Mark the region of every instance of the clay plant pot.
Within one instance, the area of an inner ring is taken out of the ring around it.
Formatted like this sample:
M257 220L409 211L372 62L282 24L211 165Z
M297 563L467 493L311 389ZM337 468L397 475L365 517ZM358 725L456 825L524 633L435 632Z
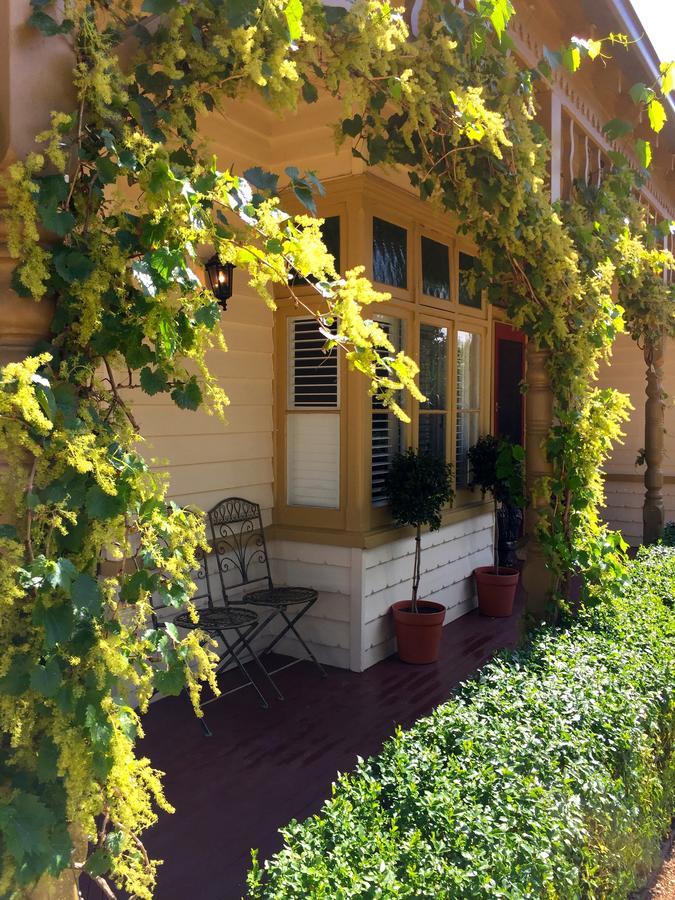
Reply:
M393 614L399 657L404 662L414 664L427 664L435 662L439 655L441 636L446 609L443 605L430 601L421 600L417 602L418 612L411 613L411 601L395 602L391 608Z
M514 601L519 578L519 570L509 567L499 567L499 575L494 566L477 567L474 571L477 589L479 608L482 614L491 617L507 617L512 614Z

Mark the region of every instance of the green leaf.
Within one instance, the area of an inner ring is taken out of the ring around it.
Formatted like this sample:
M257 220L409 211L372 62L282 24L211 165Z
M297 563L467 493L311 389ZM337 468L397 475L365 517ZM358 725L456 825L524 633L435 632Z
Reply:
M639 162L642 167L646 169L649 168L652 157L652 151L650 142L642 139L637 139L635 143L635 151Z
M298 181L293 181L292 184L293 191L295 195L305 208L309 210L315 216L317 213L316 205L313 193L307 182L303 179Z
M182 385L175 387L171 393L171 397L179 408L183 409L196 410L201 405L202 399L202 393L196 379L192 378Z
M663 95L666 96L675 88L675 61L670 61L660 63L661 83L661 90Z
M94 485L87 490L85 508L88 516L93 519L107 520L117 515L122 511L123 505L121 499L116 495L112 495L102 490L99 485Z
M140 371L140 382L142 390L147 394L151 396L166 391L168 382L166 373L161 368L151 369L146 366Z
M44 227L49 231L63 238L72 231L75 225L75 217L68 211L64 211L60 209L55 205L40 206L39 211Z
M43 11L39 10L32 13L27 22L28 26L35 28L41 32L44 36L51 36L62 33L63 29L61 25L54 19Z
M44 628L46 646L51 648L60 643L67 642L71 637L74 624L73 606L69 600L57 605L46 606L39 600L34 607L32 618L35 624Z
M223 9L231 28L240 28L252 24L255 20L259 4L259 0L228 0Z
M303 84L302 90L302 94L304 101L311 104L318 100L318 91L315 85L309 81L305 80Z
M0 524L0 539L18 540L18 534L15 526L8 524Z
M615 118L606 123L603 127L603 131L610 140L615 140L624 136L633 131L633 125L621 119Z
M290 41L293 42L297 41L302 35L302 21L304 9L301 0L287 0L284 10L284 14L286 19Z
M49 698L55 695L61 683L62 679L61 671L56 659L52 658L45 665L37 664L30 675L30 685L33 690L42 695Z
M141 8L142 11L152 14L161 14L170 12L171 10L175 8L176 4L175 0L143 0Z
M545 45L543 48L544 59L552 71L556 70L562 63L562 56L560 52L549 50Z
M343 120L342 125L342 130L344 134L352 137L356 137L361 133L363 126L363 121L361 116L357 114L355 117Z
M276 194L278 187L278 175L265 170L259 166L255 166L244 171L244 177L252 186L265 193Z
M70 250L65 248L54 251L53 258L55 267L58 274L68 283L81 282L86 280L92 272L94 268L93 262L81 252L76 250Z
M97 579L85 573L81 573L73 584L72 591L72 597L76 610L81 613L84 612L93 617L100 615L102 606L102 598L100 586Z
M195 313L194 317L197 324L202 325L211 330L219 323L221 314L221 308L217 302L212 302L200 307Z
M638 105L649 100L653 95L653 93L644 82L639 82L630 87L629 94L635 104Z
M172 666L167 671L159 670L155 672L154 680L156 689L165 695L172 696L178 696L185 684L185 678L184 671L179 666Z
M84 868L88 874L95 877L105 875L109 870L112 863L112 857L110 853L102 848L97 848L87 859Z
M576 46L571 45L563 49L562 54L562 64L572 73L576 72L579 68L581 63L581 56L579 48Z
M667 116L663 104L658 100L654 98L648 104L647 109L650 125L654 132L659 133L667 120Z

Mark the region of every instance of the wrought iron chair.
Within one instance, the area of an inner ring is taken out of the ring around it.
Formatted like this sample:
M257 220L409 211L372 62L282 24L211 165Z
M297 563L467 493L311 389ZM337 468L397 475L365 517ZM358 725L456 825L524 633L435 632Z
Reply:
M268 708L269 703L246 667L247 658L243 658L247 653L280 699L285 699L263 664L250 641L260 626L260 618L254 611L232 606L224 593L222 603L214 603L211 580L215 573L208 570L217 566L214 557L199 550L197 555L201 566L193 575L198 590L192 599L198 611L198 622L194 622L186 611L172 618L178 628L189 630L199 629L211 637L220 640L223 648L219 655L219 662L216 672L216 677L230 666L235 665L244 677L243 683L203 701L200 705L204 707L220 698L250 686L254 688L263 708ZM158 607L153 607L153 623L155 628L159 627ZM206 735L213 736L206 720L202 718L201 723Z
M283 628L260 654L261 660L268 656L286 634L292 633L307 654L273 670L273 674L305 660L313 662L324 678L325 671L297 629L297 624L318 599L318 591L302 587L275 587L272 578L259 505L240 497L231 497L221 501L209 511L208 516L213 538L213 543L223 595L259 584L257 589L245 593L235 603L270 610L251 637L258 637L277 616L283 620Z

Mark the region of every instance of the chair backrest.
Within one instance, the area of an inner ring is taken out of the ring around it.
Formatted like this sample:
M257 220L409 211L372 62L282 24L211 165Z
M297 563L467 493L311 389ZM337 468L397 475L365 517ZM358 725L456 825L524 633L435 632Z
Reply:
M206 554L201 548L197 548L195 555L199 567L192 571L191 576L196 588L195 592L191 598L193 604L198 608L213 608L214 602L211 582L215 575L215 564L211 560L211 556ZM171 619L182 610L172 606L168 606L158 601L157 597L153 595L151 599L151 615L153 626L156 630L165 619Z
M230 591L259 583L271 590L272 582L259 504L237 497L230 497L221 501L208 512L212 543L224 599L227 600Z

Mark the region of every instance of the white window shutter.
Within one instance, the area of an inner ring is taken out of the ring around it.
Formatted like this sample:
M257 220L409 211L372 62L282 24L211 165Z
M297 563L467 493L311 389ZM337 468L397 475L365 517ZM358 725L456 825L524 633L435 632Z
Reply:
M287 450L287 501L289 505L339 509L340 493L340 432L338 359L336 350L324 352L326 338L315 319L294 318L289 320L289 350L288 405L286 442Z

